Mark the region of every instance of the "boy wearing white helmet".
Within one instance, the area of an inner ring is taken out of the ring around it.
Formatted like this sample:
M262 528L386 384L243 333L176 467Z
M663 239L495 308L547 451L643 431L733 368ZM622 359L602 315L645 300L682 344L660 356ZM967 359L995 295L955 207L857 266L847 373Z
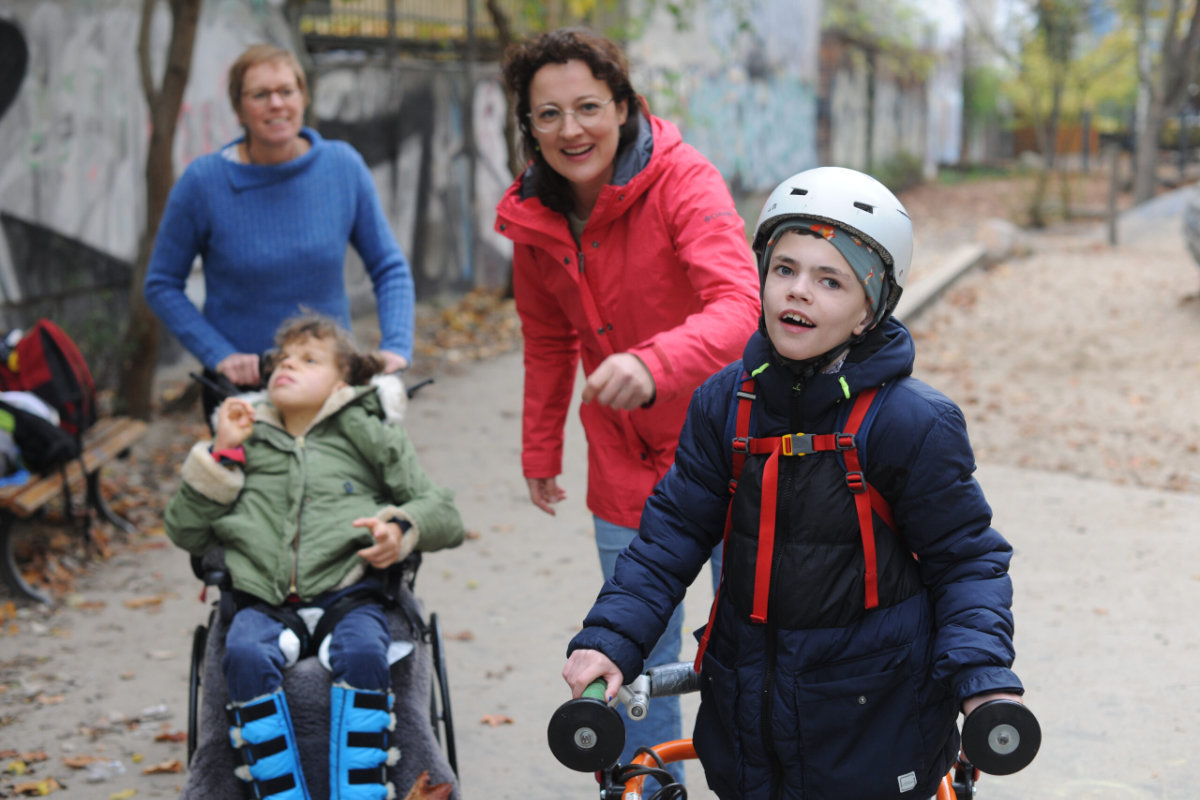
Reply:
M912 224L899 200L877 180L855 170L827 167L802 172L783 182L768 198L753 237L762 281L762 318L739 360L712 376L693 396L674 465L646 503L637 540L623 553L571 646L564 676L576 697L597 677L607 681L609 695L642 671L642 658L716 543L725 540L724 574L695 662L704 680L693 740L710 786L721 798L817 798L846 795L861 800L930 797L959 752L957 717L992 699L1019 700L1023 686L1013 671L1010 546L991 525L991 511L973 475L974 462L961 411L950 399L911 376L915 348L908 330L892 316L912 261Z

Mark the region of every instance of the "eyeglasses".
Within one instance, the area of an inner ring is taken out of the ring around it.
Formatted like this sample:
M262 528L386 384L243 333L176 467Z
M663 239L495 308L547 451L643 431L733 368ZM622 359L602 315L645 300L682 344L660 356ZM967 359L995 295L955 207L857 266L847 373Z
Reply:
M256 104L264 105L269 103L272 95L278 94L281 100L285 102L291 99L291 97L299 92L298 86L283 86L272 89L262 89L251 92L243 92L243 96Z
M553 104L547 104L538 107L528 114L532 127L541 133L556 133L563 127L567 115L573 116L578 124L585 127L595 123L603 112L606 106L613 102L614 98L603 101L596 99L589 98L583 100L572 110L564 110Z

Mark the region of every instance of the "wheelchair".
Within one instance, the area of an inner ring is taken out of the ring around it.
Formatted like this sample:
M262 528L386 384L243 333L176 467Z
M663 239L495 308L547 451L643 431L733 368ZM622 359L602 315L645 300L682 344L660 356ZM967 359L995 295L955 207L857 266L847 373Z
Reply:
M391 735L392 746L400 748L399 762L387 768L387 776L401 798L427 773L428 785L452 783L449 798L460 799L456 750L442 634L435 612L426 619L422 604L412 591L422 555L417 551L385 572L386 594L395 601L386 609L393 641L411 641L415 649L390 666L396 726ZM207 625L198 625L194 632L189 678L188 713L188 775L180 796L181 800L225 799L245 796L244 784L233 772L238 763L228 735L225 707L227 702L221 665L225 633L234 611L230 577L224 567L223 553L219 550L192 559L192 570L206 587L221 591L210 612ZM323 800L329 796L329 675L315 657L305 657L285 671L283 687L290 708L305 777L313 800Z

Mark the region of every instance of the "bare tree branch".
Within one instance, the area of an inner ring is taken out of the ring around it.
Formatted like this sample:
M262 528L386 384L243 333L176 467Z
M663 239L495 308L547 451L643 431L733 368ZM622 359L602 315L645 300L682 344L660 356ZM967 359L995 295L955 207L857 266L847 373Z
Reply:
M151 61L149 51L150 29L155 5L158 0L143 0L140 20L137 52L140 76L143 91L149 107L153 107L157 102L157 89L152 75Z

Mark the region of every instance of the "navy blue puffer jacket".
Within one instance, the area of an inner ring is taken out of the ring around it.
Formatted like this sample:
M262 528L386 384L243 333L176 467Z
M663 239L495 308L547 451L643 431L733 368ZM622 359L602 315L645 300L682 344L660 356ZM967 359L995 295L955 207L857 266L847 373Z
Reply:
M874 519L880 575L880 607L863 609L863 555L854 507L838 456L828 453L781 459L768 621L750 621L747 604L753 589L761 463L748 458L738 489L720 596L703 665L703 695L693 737L710 785L721 798L812 800L847 796L862 800L930 797L958 751L956 720L962 699L985 692L1023 690L1011 667L1013 658L1009 543L991 527L991 511L972 473L975 466L961 411L948 398L910 375L914 357L912 337L902 324L891 319L853 349L839 372L799 379L776 359L762 334L752 336L740 360L703 383L693 397L674 465L647 502L638 537L621 557L568 651L587 647L607 654L631 681L722 533L727 510L738 391L744 373L755 372L757 394L750 422L750 437L840 431L855 393L885 384L862 448L866 478L891 504L897 532Z

